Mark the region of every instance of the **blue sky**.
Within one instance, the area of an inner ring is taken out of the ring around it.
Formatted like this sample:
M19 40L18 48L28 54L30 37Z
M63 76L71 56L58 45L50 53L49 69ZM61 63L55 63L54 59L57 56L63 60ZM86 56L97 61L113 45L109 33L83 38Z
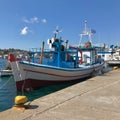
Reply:
M52 37L53 35L53 31L55 30L56 26L58 26L63 30L60 34L64 40L68 39L69 40L69 44L75 45L79 43L80 36L78 35L83 31L84 25L84 21L87 20L88 22L88 27L92 28L96 30L96 33L93 38L93 43L104 43L110 45L110 44L119 45L120 43L120 0L0 0L0 48L2 49L13 48L24 49L28 50L30 48L41 47L42 40L46 42L45 46L47 46L47 39Z

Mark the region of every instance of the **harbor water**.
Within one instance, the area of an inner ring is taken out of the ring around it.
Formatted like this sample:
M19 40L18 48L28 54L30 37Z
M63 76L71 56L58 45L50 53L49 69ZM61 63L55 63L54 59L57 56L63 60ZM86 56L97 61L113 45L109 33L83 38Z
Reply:
M16 88L15 83L13 77L14 76L9 76L5 77L0 77L0 112L9 108L13 105L14 99L14 98L16 95ZM7 65L7 60L5 59L0 59L0 70L5 69Z
M16 88L15 83L13 77L14 76L9 76L11 77L0 77L0 112L9 108L11 108L11 107L14 103L14 99L16 95Z

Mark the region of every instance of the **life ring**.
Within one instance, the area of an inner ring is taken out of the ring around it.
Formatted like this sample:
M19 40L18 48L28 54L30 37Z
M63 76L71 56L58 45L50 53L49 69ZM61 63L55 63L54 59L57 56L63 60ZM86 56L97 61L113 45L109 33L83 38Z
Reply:
M91 47L91 42L87 42L86 44L85 42L85 48L87 48Z

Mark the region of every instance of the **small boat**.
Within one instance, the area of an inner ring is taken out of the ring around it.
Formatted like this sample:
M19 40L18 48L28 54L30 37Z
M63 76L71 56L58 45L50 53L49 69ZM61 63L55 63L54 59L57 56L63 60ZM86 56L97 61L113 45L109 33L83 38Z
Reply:
M8 58L11 64L11 65L16 83L17 89L18 91L29 90L37 89L43 86L53 85L63 83L73 82L82 78L88 77L93 75L93 73L101 71L103 69L104 61L98 60L97 56L97 52L95 48L93 47L89 47L89 46L82 48L80 48L76 46L69 46L68 48L68 39L65 43L65 45L62 43L64 43L62 39L57 37L59 30L56 30L56 32L53 38L48 40L48 44L50 48L48 51L48 49L44 49L44 41L41 49L33 49L33 48L29 51L31 56L31 59L23 60L25 61L16 58L14 54L10 53ZM40 58L39 62L38 58Z
M108 65L111 66L120 66L120 60L114 60L116 59L112 60L108 60Z
M112 53L109 60L108 61L108 65L111 66L120 66L120 49L118 49L113 52Z
M10 76L13 75L12 72L12 70L0 70L0 76L2 77L6 76Z

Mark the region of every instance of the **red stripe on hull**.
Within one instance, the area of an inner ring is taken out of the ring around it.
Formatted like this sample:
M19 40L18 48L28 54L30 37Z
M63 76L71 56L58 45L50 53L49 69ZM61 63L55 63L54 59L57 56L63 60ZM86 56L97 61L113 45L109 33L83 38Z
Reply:
M61 77L67 78L78 77L82 76L80 77L85 76L87 75L85 74L87 73L80 75L68 75L70 76L66 75L62 75L50 73L38 71L26 69L24 69L24 71L36 73L47 75ZM88 73L87 74L91 74L92 72L91 71ZM59 72L59 71L58 70L58 72Z

